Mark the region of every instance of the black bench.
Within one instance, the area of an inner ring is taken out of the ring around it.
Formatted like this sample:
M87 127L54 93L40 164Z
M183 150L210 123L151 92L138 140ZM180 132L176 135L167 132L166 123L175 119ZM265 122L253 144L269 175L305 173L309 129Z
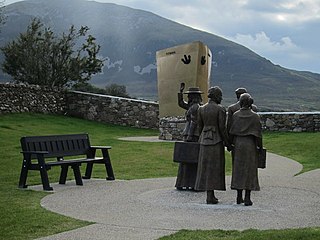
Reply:
M88 134L72 134L68 135L35 136L22 137L20 141L21 143L23 157L23 161L19 183L19 188L27 188L26 184L28 172L30 170L35 170L40 171L41 178L44 190L54 190L50 185L47 172L53 166L61 166L61 170L59 182L61 184L65 184L69 166L73 169L75 180L77 185L83 185L82 179L91 179L93 164L96 163L104 164L107 172L107 180L113 180L115 179L108 151L112 147L108 146L91 146L90 143ZM85 175L81 178L80 167L81 163L87 163L86 168ZM102 153L102 157L96 157L96 150L100 149ZM81 156L84 158L70 159L63 159L66 157L73 157L76 156Z

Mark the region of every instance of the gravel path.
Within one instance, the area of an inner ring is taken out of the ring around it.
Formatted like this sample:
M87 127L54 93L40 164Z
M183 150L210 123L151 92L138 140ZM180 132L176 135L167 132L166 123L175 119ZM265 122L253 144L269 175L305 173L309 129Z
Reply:
M236 192L229 189L230 177L227 177L228 191L220 191L215 194L219 199L219 205L205 205L206 193L202 192L176 191L174 187L175 178L168 178L133 180L128 181L124 180L107 181L99 179L84 180L84 186L76 186L74 181L69 181L66 185L52 184L55 192L42 199L41 205L51 211L78 219L95 222L95 224L85 227L40 239L95 239L99 240L106 239L156 239L162 236L171 234L181 229L236 229L241 230L253 228L258 229L275 229L320 226L320 169L303 174L295 176L302 168L300 164L292 160L273 154L267 153L267 169L259 169L259 176L261 191L252 193L253 206L247 207L235 204ZM33 190L42 190L42 186L33 186Z

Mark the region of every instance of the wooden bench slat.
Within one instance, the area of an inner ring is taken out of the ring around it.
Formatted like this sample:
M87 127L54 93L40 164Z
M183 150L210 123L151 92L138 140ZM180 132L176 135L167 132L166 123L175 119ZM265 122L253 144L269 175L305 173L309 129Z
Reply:
M103 158L83 158L81 159L77 159L57 161L50 161L46 162L46 165L50 166L61 165L70 165L75 163L79 163L79 164L83 163L94 162L99 162L103 160Z

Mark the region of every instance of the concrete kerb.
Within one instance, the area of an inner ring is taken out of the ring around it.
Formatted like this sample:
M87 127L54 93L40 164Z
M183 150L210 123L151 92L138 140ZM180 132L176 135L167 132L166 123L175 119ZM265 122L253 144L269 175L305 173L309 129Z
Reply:
M268 152L267 157L267 168L259 171L261 191L252 193L254 205L250 207L235 204L236 192L231 190L221 191L216 194L220 202L216 205L205 205L205 192L178 191L174 189L175 178L168 178L133 180L128 181L124 180L107 181L100 179L84 180L84 186L76 186L74 181L69 181L66 185L52 184L56 193L47 196L41 200L41 205L51 211L78 219L95 222L95 224L82 228L50 236L42 239L156 239L162 236L171 234L181 229L235 229L242 230L251 228L258 229L276 229L320 226L320 169L295 176L303 168L300 164L292 160ZM42 190L42 186L32 186L33 190ZM229 175L226 183L230 183Z

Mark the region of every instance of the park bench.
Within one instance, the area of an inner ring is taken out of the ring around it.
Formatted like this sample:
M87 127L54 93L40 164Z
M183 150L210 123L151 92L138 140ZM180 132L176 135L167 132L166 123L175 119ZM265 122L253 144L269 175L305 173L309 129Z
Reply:
M82 179L91 179L93 164L104 164L107 172L107 180L113 180L115 179L108 151L112 147L108 146L91 146L90 143L88 134L71 134L67 135L34 136L22 137L20 141L23 155L23 160L19 183L19 188L27 188L26 182L29 170L35 170L40 172L43 188L45 190L54 190L50 185L47 172L49 170L54 166L61 166L59 184L65 184L69 166L73 169L75 180L77 185L83 185ZM86 168L85 175L81 178L80 167L82 163L87 163ZM96 157L96 150L101 150L102 153L102 157ZM75 157L77 159L69 159Z

